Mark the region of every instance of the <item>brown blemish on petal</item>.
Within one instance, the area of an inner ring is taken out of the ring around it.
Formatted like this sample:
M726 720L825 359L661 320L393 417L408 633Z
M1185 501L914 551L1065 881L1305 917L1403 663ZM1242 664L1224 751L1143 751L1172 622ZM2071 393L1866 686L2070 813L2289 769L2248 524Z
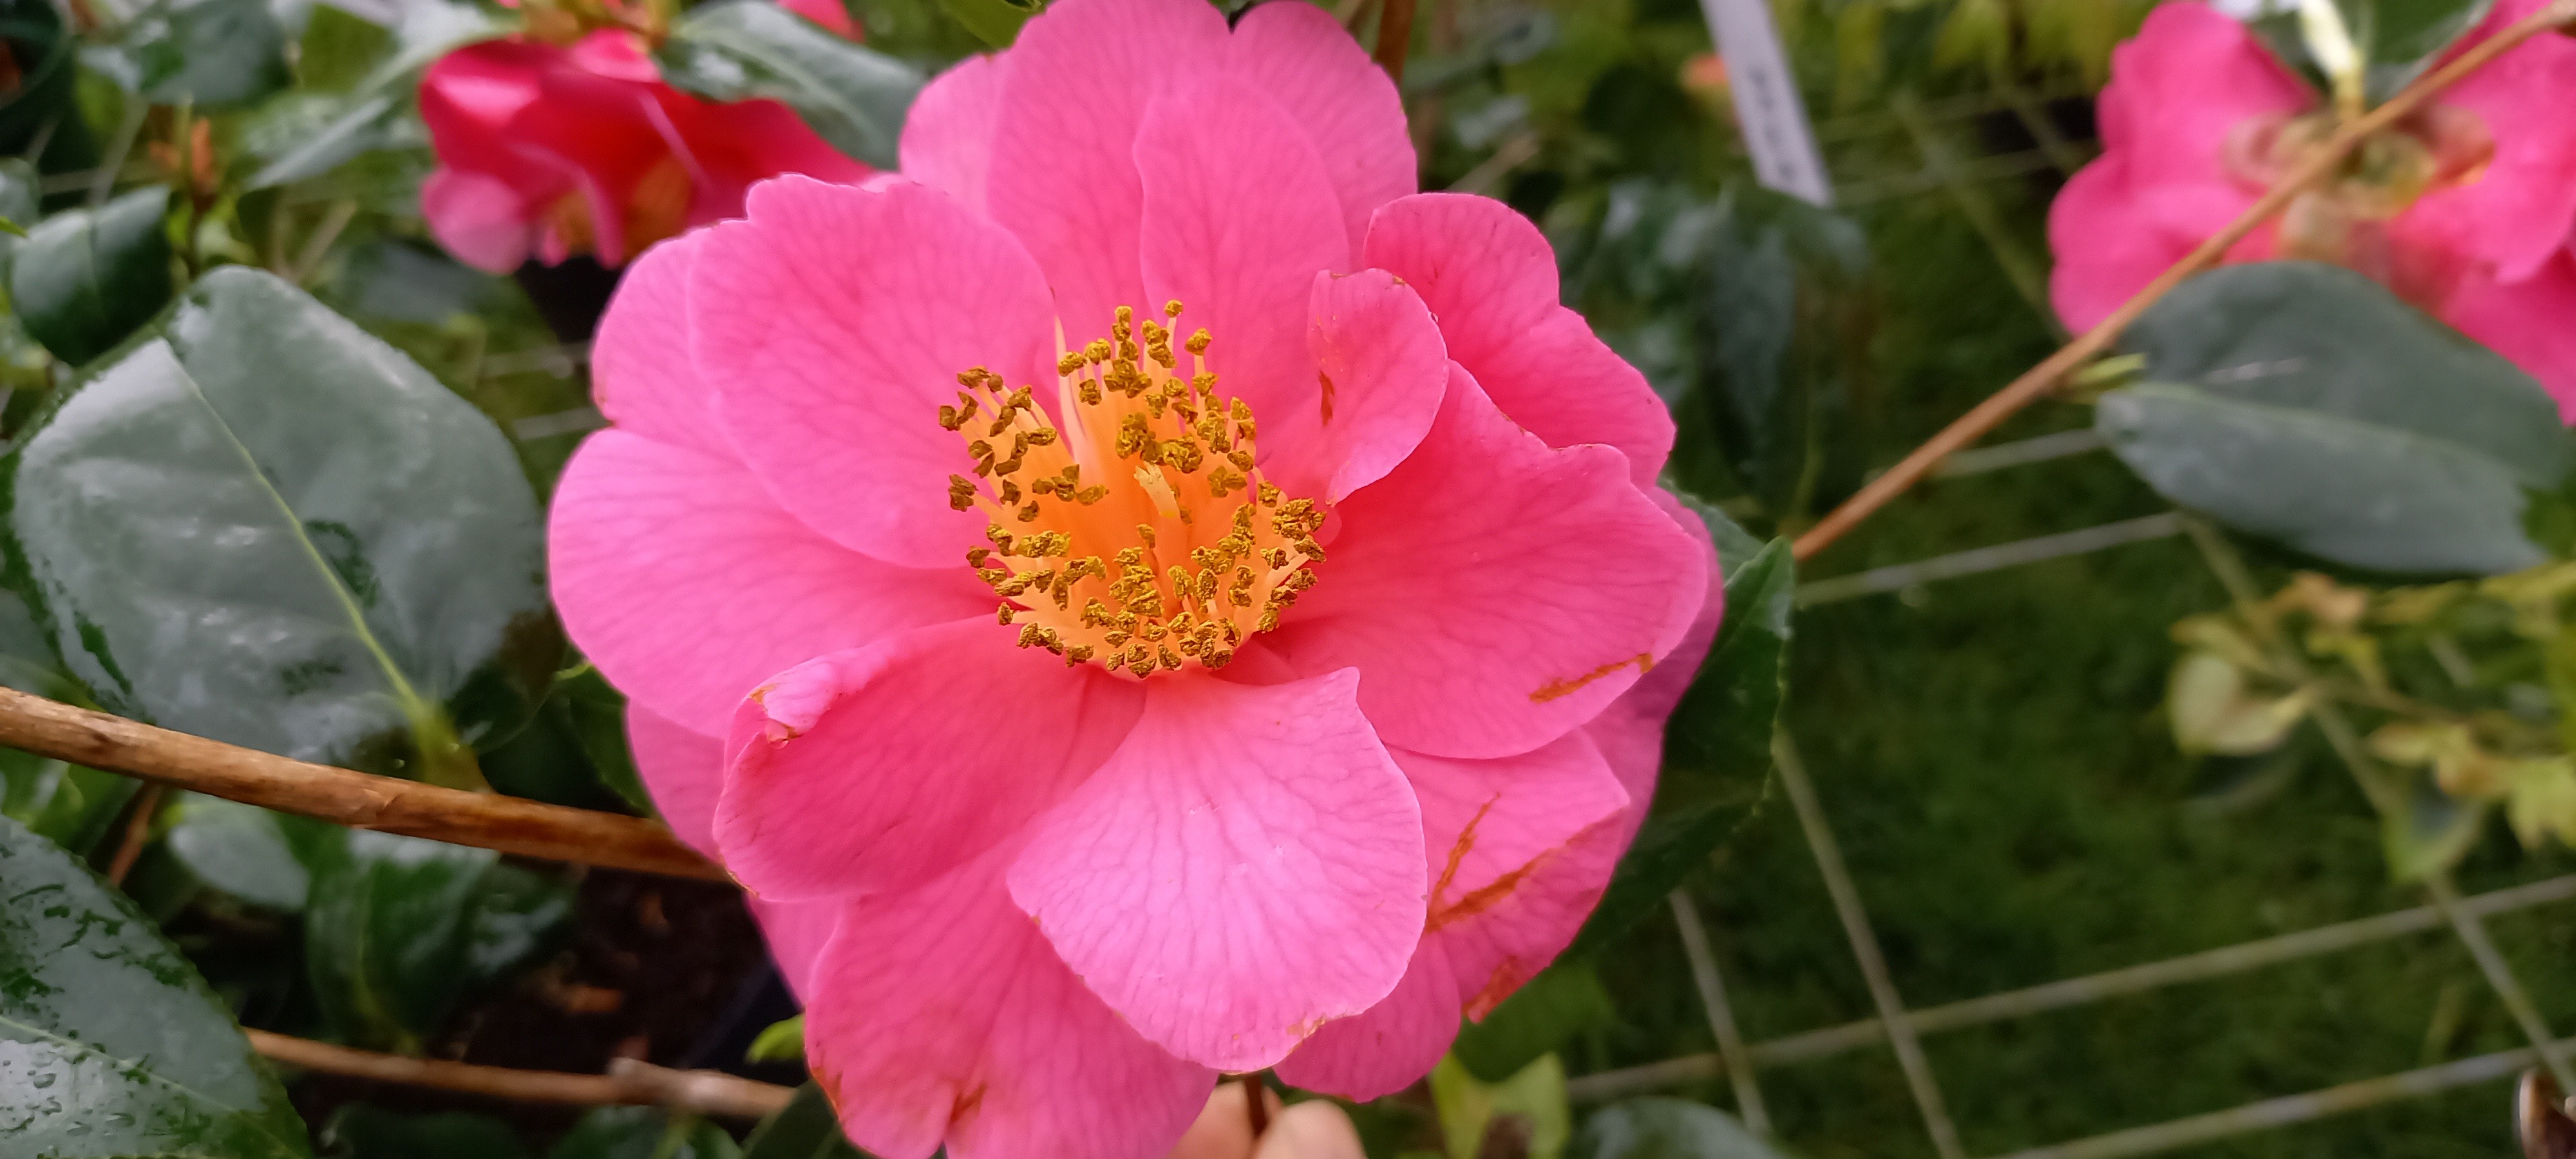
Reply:
M1612 674L1629 664L1636 664L1641 675L1651 670L1653 661L1651 653L1640 653L1635 656L1605 664L1589 672L1573 678L1552 680L1531 693L1530 698L1533 702L1544 703L1572 694L1587 685Z
M1426 919L1426 934L1435 932L1448 925L1484 912L1509 897L1521 882L1551 857L1555 850L1550 850L1463 897L1453 904L1434 910Z
M976 1112L987 1091L987 1084L980 1083L953 1101L949 1121L952 1131Z
M1485 985L1464 1005L1463 1010L1467 1017L1480 1021L1499 1004L1535 975L1536 971L1515 956L1505 958L1496 968Z
M1320 395L1320 413L1322 423L1328 425L1332 421L1335 387L1329 375L1319 371Z
M1453 882L1464 860L1475 844L1477 827L1499 798L1499 793L1482 804L1463 829L1448 855L1444 870L1429 894L1429 911L1436 914L1440 908L1440 898Z

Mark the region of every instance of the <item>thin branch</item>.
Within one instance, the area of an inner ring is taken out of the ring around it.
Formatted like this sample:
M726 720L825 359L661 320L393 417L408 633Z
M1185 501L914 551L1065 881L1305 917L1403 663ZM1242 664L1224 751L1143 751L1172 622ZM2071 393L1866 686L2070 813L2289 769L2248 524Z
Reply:
M2364 140L2417 110L2441 92L2509 50L2576 17L2576 0L2559 0L2472 47L2442 67L2426 75L2368 114L2345 123L2330 139L2226 227L2210 237L2099 323L1938 432L1796 539L1792 551L1799 561L1810 559L1923 478L1947 456L1969 445L2051 390L2065 376L2108 347L2124 329L2179 283L2217 263L2226 251L2284 208L2301 192L2337 167Z
M254 1049L264 1057L311 1071L520 1101L588 1105L658 1106L699 1115L751 1119L765 1118L786 1106L795 1092L790 1088L706 1070L677 1070L626 1058L614 1060L604 1075L512 1069L376 1053L249 1028L246 1032Z
M466 792L299 761L79 708L8 689L0 689L0 745L162 784L340 824L541 858L691 878L730 880L723 870L672 837L667 828L655 821L489 794Z
M1417 0L1382 0L1375 57L1392 79L1400 84L1409 50Z
M154 818L159 809L166 790L161 784L146 784L135 797L120 843L105 874L110 883L121 887L149 840Z

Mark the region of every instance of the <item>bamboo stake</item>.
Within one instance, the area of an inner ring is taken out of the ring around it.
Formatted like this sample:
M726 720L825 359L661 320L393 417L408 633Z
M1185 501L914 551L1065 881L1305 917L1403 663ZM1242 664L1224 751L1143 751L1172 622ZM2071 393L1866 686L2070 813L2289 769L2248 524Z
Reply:
M1968 446L2048 392L2091 357L2106 350L2127 326L2183 281L2216 264L2228 250L2288 205L2295 197L2339 165L2363 140L2416 111L2444 90L2523 42L2576 18L2576 0L2561 0L2511 25L2424 76L2375 109L2342 125L2328 141L2222 230L2207 239L2100 322L1938 432L1794 540L1793 555L1804 563L1918 482L1948 456Z
M730 880L722 869L676 839L659 822L490 794L472 793L315 764L160 728L0 687L0 744L165 785L340 824L535 857L698 879Z
M521 1101L589 1105L652 1105L708 1116L762 1119L785 1107L795 1092L790 1088L706 1070L677 1070L626 1058L613 1060L606 1075L512 1069L377 1053L253 1029L245 1030L254 1049L264 1057L311 1071Z

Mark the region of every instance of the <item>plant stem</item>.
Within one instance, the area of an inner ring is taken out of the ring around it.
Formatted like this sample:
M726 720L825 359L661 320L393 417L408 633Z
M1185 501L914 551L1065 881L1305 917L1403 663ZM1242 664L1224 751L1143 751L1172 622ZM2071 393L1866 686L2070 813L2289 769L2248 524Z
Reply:
M724 870L681 843L658 821L558 806L495 794L466 792L299 761L79 708L0 687L0 745L188 790L341 824L534 857L691 878L728 881Z
M1400 84L1410 45L1417 0L1382 0L1375 58L1393 80Z
M2124 329L2181 282L2217 263L2226 251L2284 208L2309 186L2336 168L2366 138L2416 111L2435 96L2509 50L2576 17L2576 0L2559 0L2472 47L2438 69L2424 75L2381 106L2340 126L2332 137L2218 233L2213 234L2100 322L1942 429L1796 539L1792 551L1800 562L1810 559L1923 478L1947 456L1969 445L2055 388L2063 377L2108 347Z
M789 1088L710 1071L682 1071L624 1058L613 1060L606 1075L520 1070L370 1052L248 1028L250 1045L264 1057L308 1070L379 1081L523 1101L587 1105L629 1105L662 1106L682 1114L761 1119L786 1106L795 1093Z
M166 789L161 784L146 784L135 798L120 843L104 876L110 883L121 887L148 841L154 817L159 810Z

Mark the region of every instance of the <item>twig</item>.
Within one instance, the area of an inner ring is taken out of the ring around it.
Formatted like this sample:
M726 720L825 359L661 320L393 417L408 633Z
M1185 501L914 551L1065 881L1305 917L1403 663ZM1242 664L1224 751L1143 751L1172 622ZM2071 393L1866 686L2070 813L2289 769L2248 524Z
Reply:
M299 761L78 708L8 689L0 689L0 745L162 784L340 824L541 858L700 879L729 880L723 870L673 838L661 823L628 816L557 806L511 797L461 791Z
M2054 388L2060 379L2109 346L2124 329L2181 282L2216 263L2234 245L2284 208L2310 185L2334 169L2365 139L2414 112L2430 99L2505 52L2576 17L2576 0L2559 1L2517 22L2421 78L2371 112L2350 121L2225 228L2210 237L2103 320L1941 430L1795 540L1792 552L1800 562L1811 558L1924 477L1947 456L1967 446Z
M1412 36L1412 30L1417 0L1382 0L1375 58L1394 81L1401 83Z
M105 874L110 883L121 887L148 841L154 818L166 789L161 784L146 784L136 796L120 843Z
M659 1106L700 1115L760 1119L783 1109L793 1097L793 1089L707 1070L677 1070L626 1058L613 1060L606 1075L512 1069L377 1053L252 1029L245 1030L254 1049L267 1058L309 1070L372 1080L522 1101L590 1105Z

